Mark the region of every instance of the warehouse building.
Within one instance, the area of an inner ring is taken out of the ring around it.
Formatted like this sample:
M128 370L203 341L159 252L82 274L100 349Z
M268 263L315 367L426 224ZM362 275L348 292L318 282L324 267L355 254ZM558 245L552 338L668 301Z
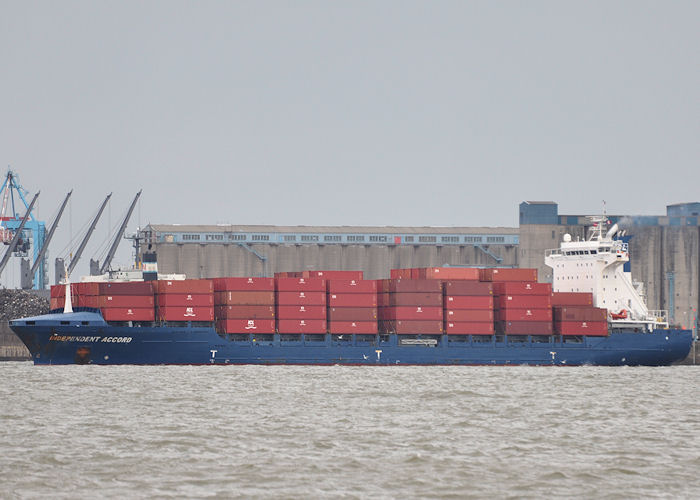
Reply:
M451 227L400 227L203 225L149 224L139 232L139 253L155 250L159 272L182 273L194 279L221 276L272 276L275 272L322 269L362 270L369 279L387 278L391 268L443 266L496 267L537 267L541 281L551 282L551 269L544 265L544 251L558 247L563 235L569 233L573 239L586 237L591 223L584 215L559 215L556 202L527 202L520 203L519 228ZM629 243L632 277L644 284L650 309L667 309L672 322L686 326L694 325L698 306L700 257L699 244L700 202L668 205L666 216L643 216L607 215L612 223L618 223L624 232L622 237Z

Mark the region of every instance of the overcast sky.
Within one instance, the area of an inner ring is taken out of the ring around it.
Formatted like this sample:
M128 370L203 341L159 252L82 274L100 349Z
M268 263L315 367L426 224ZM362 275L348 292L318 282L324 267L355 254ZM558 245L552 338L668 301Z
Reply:
M111 191L115 195L83 259L98 249L139 188L144 192L128 230L150 222L212 224L518 226L518 204L524 200L556 200L561 214L598 213L604 199L611 214L664 214L667 204L700 200L700 56L700 2L586 1L491 1L213 2L197 1L42 2L1 0L0 5L0 161L14 170L31 194L40 189L39 217L49 224L67 190L74 189L73 200L51 248L51 264ZM11 261L0 282L18 275L19 264ZM129 244L123 242L118 259L129 261Z

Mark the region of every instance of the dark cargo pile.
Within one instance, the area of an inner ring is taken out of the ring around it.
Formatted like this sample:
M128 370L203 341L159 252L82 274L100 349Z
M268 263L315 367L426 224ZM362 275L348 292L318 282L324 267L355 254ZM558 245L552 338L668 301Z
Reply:
M49 300L27 291L21 290L0 290L0 319L7 320L30 316L34 316L47 313L49 310Z

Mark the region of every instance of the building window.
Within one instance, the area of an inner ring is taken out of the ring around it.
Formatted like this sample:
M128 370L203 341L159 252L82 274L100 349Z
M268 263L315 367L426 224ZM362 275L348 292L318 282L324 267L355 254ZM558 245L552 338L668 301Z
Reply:
M301 241L308 242L315 242L319 241L319 236L317 235L302 235L301 237Z
M252 240L255 241L269 241L270 237L269 235L262 235L258 234L260 235L252 235Z
M284 235L283 237L283 241L288 242L292 242L296 241L296 235Z
M242 234L230 234L228 239L234 241L242 241L246 240L246 235Z
M325 236L324 237L324 242L338 242L342 241L342 237L339 235L327 235Z
M373 235L369 236L369 241L372 242L385 242L387 241L387 237L384 235Z
M459 241L459 237L455 236L445 236L441 237L441 242L450 243L458 243Z
M464 238L464 242L471 243L481 243L482 241L482 237L480 236L465 236Z
M347 237L347 241L350 242L364 242L365 240L365 236L363 235L348 235Z
M183 234L182 237L183 241L199 241L200 239L200 235L198 234Z
M505 240L506 239L502 236L491 236L487 237L487 242L490 243L503 243Z
M405 236L404 239L405 242L410 243L414 242L414 237L412 236Z
M424 243L434 243L437 241L437 237L433 236L420 236L419 238L419 242Z

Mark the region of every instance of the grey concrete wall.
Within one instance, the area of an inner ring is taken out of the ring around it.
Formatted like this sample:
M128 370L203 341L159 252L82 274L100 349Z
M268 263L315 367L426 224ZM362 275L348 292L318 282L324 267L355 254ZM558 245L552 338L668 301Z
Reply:
M204 278L220 276L271 276L276 272L322 269L363 270L367 279L387 278L391 268L442 266L446 265L461 266L494 266L498 264L494 258L478 248L470 245L460 246L400 245L395 246L373 245L251 245L251 249L266 257L265 264L249 250L238 245L206 244L167 244L157 244L158 268L160 273L182 273L191 278ZM502 259L500 265L518 266L518 252L516 246L492 245L484 248Z
M0 321L0 361L15 360L20 361L27 360L31 360L31 356L28 350L20 340L9 327L7 319Z

